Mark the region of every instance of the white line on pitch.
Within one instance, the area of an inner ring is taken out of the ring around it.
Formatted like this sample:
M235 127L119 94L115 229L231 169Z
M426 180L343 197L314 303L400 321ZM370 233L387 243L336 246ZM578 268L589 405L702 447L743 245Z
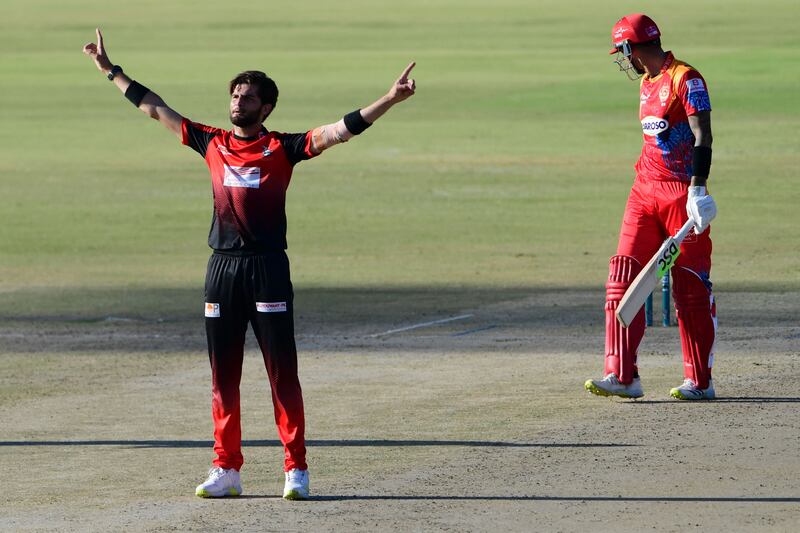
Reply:
M402 332L424 327L434 325L460 320L472 317L472 314L466 314L453 317L432 321L417 324L401 328L391 330L381 333L370 335L370 337L377 337Z

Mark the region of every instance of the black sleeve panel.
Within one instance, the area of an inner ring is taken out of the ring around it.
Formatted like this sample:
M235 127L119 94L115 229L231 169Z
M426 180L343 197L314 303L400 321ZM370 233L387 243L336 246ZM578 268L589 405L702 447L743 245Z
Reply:
M204 157L205 157L208 145L211 141L218 133L216 129L200 126L202 125L187 121L186 120L184 127L184 143Z
M302 161L309 159L314 156L310 153L310 131L303 133L284 133L279 135L279 139L291 164L294 165Z

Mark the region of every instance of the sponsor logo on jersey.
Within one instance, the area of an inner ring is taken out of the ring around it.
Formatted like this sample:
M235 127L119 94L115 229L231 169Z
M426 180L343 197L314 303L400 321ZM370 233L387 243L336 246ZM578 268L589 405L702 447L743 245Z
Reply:
M267 157L271 155L273 153L269 148L265 147L262 153L263 158L264 157Z
M664 118L652 116L648 116L641 120L642 128L644 134L650 136L655 136L669 129L669 122Z
M256 302L256 308L258 312L264 313L287 312L287 305L285 301L283 302Z
M213 303L205 302L205 317L212 318L220 318L220 303Z
M260 184L260 167L237 167L224 165L224 186L239 188L259 188Z
M706 92L706 89L702 79L698 78L686 80L686 84L688 89L688 93L701 92Z

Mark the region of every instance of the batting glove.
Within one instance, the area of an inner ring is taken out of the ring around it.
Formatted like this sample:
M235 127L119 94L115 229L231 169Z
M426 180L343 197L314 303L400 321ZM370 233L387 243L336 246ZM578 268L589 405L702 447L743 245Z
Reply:
M695 232L699 235L706 229L712 220L716 217L717 209L716 203L710 195L706 194L706 187L702 186L690 186L688 189L688 198L686 207L688 216L695 222Z

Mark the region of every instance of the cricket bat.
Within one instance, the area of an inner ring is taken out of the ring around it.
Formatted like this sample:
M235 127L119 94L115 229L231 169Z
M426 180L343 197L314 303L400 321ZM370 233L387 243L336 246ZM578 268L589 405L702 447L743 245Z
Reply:
M644 304L647 298L654 290L664 275L674 264L680 252L681 243L694 225L693 219L689 218L682 228L673 236L666 239L657 252L648 262L629 287L620 302L616 311L616 317L623 327L628 327Z

